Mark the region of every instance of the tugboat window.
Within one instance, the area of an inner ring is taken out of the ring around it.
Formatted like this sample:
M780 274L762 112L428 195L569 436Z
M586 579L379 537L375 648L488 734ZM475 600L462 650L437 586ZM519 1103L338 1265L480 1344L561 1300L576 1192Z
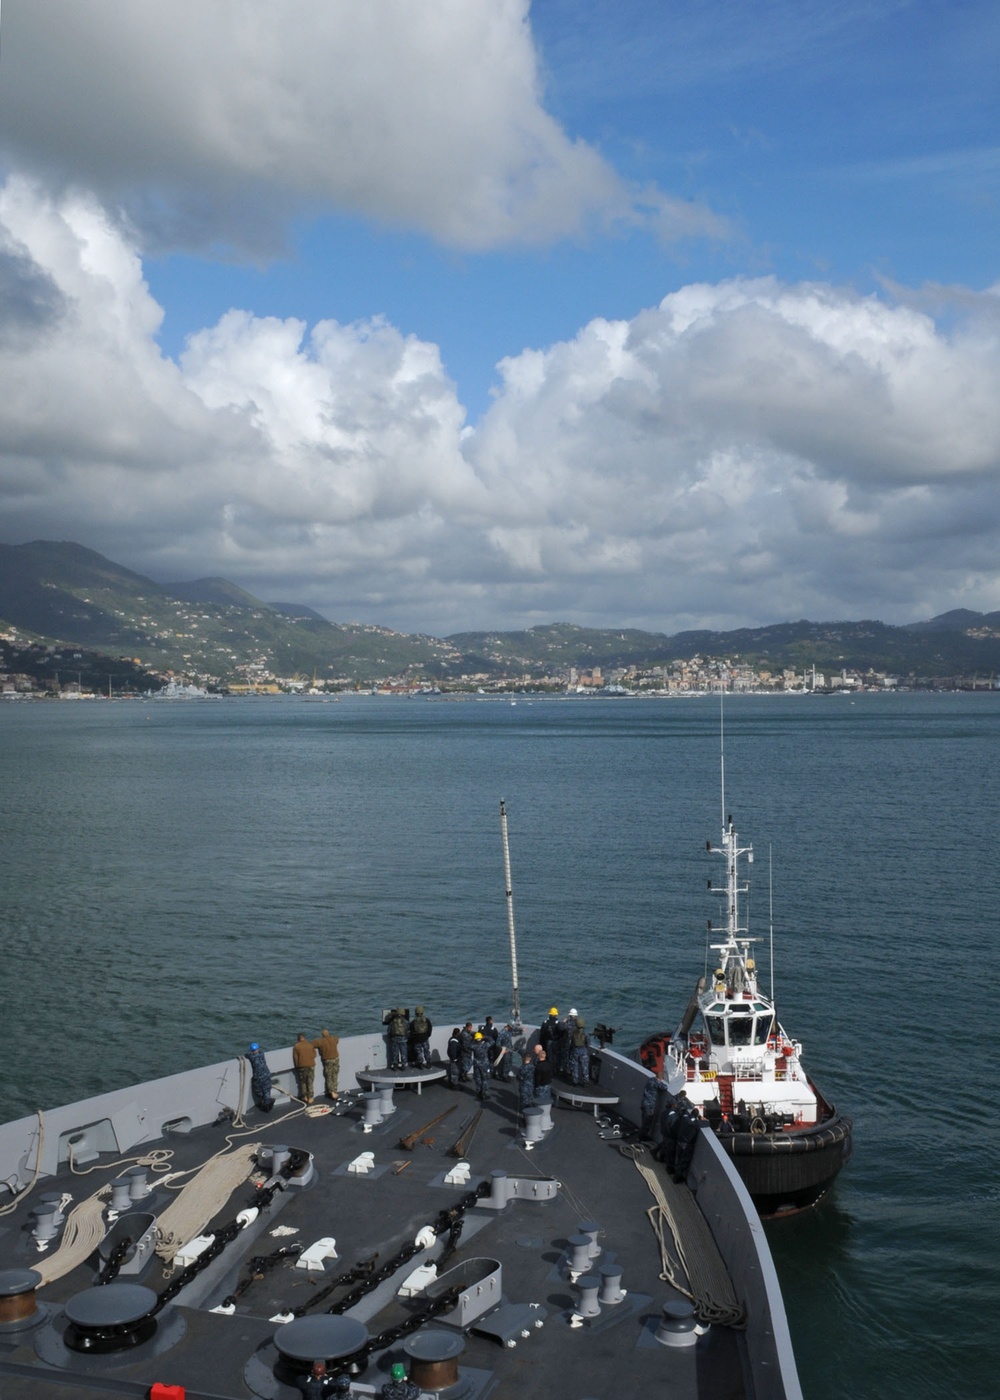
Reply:
M717 1016L706 1016L706 1023L709 1035L713 1044L721 1046L725 1044L724 1018Z
M729 1043L733 1046L750 1046L754 1022L751 1017L740 1015L733 1015L729 1021Z
M759 1045L766 1043L771 1032L773 1021L773 1016L761 1016L756 1018L755 1026L754 1043Z

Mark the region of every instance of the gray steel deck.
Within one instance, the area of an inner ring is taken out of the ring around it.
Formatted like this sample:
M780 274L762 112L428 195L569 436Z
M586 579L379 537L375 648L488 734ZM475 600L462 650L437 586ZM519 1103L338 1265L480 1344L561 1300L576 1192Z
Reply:
M715 1325L689 1349L666 1348L654 1336L664 1303L680 1296L660 1278L660 1250L646 1211L654 1203L647 1184L615 1140L603 1139L599 1120L589 1110L553 1106L554 1128L531 1152L524 1149L514 1087L497 1083L466 1157L473 1173L469 1185L447 1185L442 1178L455 1162L448 1151L478 1105L470 1091L432 1083L421 1094L397 1088L395 1113L370 1133L362 1132L359 1100L343 1101L328 1116L310 1117L286 1102L268 1116L250 1109L241 1143L285 1144L313 1154L317 1177L308 1188L280 1192L270 1209L161 1315L158 1336L131 1351L110 1357L82 1357L61 1347L64 1302L96 1282L94 1260L38 1292L48 1316L35 1328L0 1334L0 1395L5 1400L87 1400L114 1395L146 1396L153 1381L184 1385L188 1395L241 1400L258 1392L291 1399L299 1392L268 1377L276 1314L302 1307L337 1273L378 1252L383 1262L496 1169L512 1178L556 1178L560 1187L551 1201L512 1200L500 1211L478 1204L468 1211L458 1249L442 1270L478 1256L500 1261L505 1302L537 1305L531 1316L545 1323L506 1345L473 1327L464 1331L460 1370L469 1397L557 1394L571 1400L668 1394L677 1399L797 1396L797 1383L785 1385L764 1289L750 1289L749 1337L739 1328ZM585 1219L598 1223L602 1255L595 1263L620 1263L626 1299L582 1325L571 1325L578 1296L566 1273L567 1242ZM294 1240L308 1246L324 1235L335 1237L337 1257L316 1274L284 1262L250 1285L232 1317L210 1312L247 1274L247 1261ZM0 1218L0 1269L30 1266L37 1253L30 1235L32 1194L14 1212ZM157 1144L174 1150L173 1169L195 1166L223 1148L232 1125L225 1122L174 1134ZM396 1280L349 1311L374 1336L406 1320L416 1304L396 1298ZM43 1188L70 1191L78 1201L123 1169L103 1166L85 1177L70 1175L64 1166ZM392 1362L405 1358L399 1341L377 1356L356 1382L354 1394L372 1394L388 1377ZM250 1183L236 1190L213 1223L219 1225L253 1202L256 1188ZM397 1142L454 1104L457 1108L408 1153ZM694 1202L688 1186L675 1186L657 1165L657 1180L682 1208ZM155 1256L137 1280L158 1292L166 1285L162 1265ZM363 1176L348 1172L348 1164L363 1151L375 1152L376 1171ZM689 1181L706 1194L706 1213L712 1218L710 1174L697 1164ZM160 1213L174 1198L158 1187L140 1208ZM754 1242L748 1239L734 1245L753 1273ZM344 1294L340 1291L319 1306L320 1313ZM274 1237L269 1232L281 1226L297 1232ZM147 1141L127 1156L150 1150Z

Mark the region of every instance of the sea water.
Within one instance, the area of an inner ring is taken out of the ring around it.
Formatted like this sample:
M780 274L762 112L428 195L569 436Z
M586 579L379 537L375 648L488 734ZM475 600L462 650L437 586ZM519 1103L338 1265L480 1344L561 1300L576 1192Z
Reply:
M723 915L706 884L723 873L704 845L718 842L722 819L719 700L634 701L519 697L517 701L481 698L29 703L0 704L2 1039L1 1119L240 1052L250 1040L287 1045L298 1031L370 1032L388 1005L424 1003L437 1024L508 1014L512 1000L499 805L508 806L522 1014L537 1021L554 1005L616 1027L615 1047L632 1048L649 1031L673 1028L709 958L706 921ZM825 1093L855 1119L855 1158L818 1209L768 1227L808 1400L995 1396L1000 1377L995 992L997 958L1000 694L823 696L730 698L725 709L725 809L756 853L749 916L765 985L773 978L781 1021L804 1045L804 1060Z

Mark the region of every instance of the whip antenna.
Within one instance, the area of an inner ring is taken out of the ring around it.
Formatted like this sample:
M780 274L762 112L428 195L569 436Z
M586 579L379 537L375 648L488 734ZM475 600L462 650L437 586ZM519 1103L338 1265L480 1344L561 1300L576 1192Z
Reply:
M520 1030L521 1024L516 940L507 821L505 803L501 799L500 812L508 926L512 983L512 1006L511 1011L513 1028Z

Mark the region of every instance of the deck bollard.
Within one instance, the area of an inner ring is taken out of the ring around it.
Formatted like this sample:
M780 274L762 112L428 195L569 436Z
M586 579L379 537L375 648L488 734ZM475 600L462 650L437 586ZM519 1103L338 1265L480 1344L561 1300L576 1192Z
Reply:
M574 1235L569 1237L568 1242L570 1248L569 1257L569 1270L574 1275L585 1273L590 1267L591 1260L590 1251L590 1237L586 1235Z
M694 1309L691 1303L681 1300L665 1303L662 1310L663 1316L655 1335L657 1341L666 1346L681 1348L696 1345L698 1338Z
M364 1111L363 1125L366 1131L382 1123L383 1116L381 1110L381 1095L378 1091L367 1092L363 1095Z
M601 1288L599 1296L599 1301L602 1306L620 1304L624 1299L625 1295L620 1286L623 1271L621 1266L616 1264L603 1264L598 1270L601 1281Z
M601 1246L597 1243L597 1238L599 1231L599 1226L596 1222L590 1221L584 1221L577 1224L577 1230L579 1235L586 1235L590 1241L590 1256L591 1260L595 1259L602 1253Z
M600 1316L600 1305L598 1299L600 1280L596 1275L586 1274L575 1280L579 1293L579 1299L576 1311L581 1316L586 1318Z

